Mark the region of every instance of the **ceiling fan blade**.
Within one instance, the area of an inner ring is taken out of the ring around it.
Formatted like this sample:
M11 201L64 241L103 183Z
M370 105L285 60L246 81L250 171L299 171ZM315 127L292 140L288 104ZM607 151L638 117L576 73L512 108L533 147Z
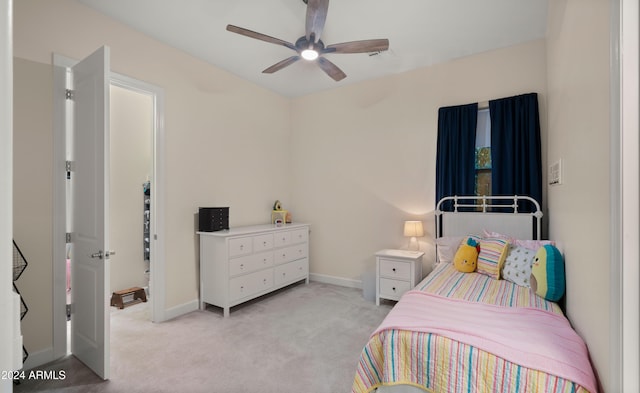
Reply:
M230 24L225 28L229 31L245 36L256 39L275 44L284 46L293 50L296 50L295 45L286 41L276 38L260 33Z
M333 79L336 81L340 81L346 77L346 75L343 71L330 61L323 57L319 57L317 60L317 63L322 70L326 73Z
M270 74L280 70L292 64L300 59L300 56L295 55L297 56L292 56L273 65L261 72L264 73Z
M363 53L385 51L389 48L389 39L372 39L370 40L353 41L329 45L323 50L323 53Z
M317 43L320 39L321 34L323 30L328 12L329 0L308 0L307 6L306 23L306 37L308 41Z

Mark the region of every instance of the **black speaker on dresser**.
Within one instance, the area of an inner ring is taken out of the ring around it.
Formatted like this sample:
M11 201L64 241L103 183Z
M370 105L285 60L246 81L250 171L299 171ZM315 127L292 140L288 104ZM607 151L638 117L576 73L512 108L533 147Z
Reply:
M229 229L229 207L199 207L199 231L204 232L211 232Z

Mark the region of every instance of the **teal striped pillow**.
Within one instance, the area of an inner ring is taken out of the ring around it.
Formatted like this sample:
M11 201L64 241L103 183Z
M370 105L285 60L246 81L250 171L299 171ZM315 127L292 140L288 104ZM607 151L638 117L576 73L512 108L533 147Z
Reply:
M477 272L483 274L495 279L500 279L500 272L507 253L509 243L508 240L494 237L480 239L480 252L478 257Z

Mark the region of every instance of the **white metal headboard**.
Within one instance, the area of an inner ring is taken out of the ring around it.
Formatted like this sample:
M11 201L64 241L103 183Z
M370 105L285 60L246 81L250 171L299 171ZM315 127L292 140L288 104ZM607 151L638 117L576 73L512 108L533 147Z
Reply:
M442 198L436 205L436 237L449 236L463 236L471 234L481 234L484 229L511 236L518 239L541 239L541 219L543 215L538 202L533 198L526 196L451 196ZM520 201L526 201L535 207L535 212L518 212L518 205ZM453 203L453 211L443 211L442 206L449 201Z

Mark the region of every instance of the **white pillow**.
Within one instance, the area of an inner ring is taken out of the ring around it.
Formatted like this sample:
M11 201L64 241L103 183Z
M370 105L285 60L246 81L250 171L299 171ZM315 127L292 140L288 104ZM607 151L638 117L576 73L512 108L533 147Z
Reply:
M463 240L466 239L466 236L444 236L436 239L436 262L452 263L454 256L460 245Z
M525 247L516 245L509 245L509 250L503 265L502 272L502 278L521 286L526 287L530 287L530 279L532 268L532 263L537 251L535 251Z

